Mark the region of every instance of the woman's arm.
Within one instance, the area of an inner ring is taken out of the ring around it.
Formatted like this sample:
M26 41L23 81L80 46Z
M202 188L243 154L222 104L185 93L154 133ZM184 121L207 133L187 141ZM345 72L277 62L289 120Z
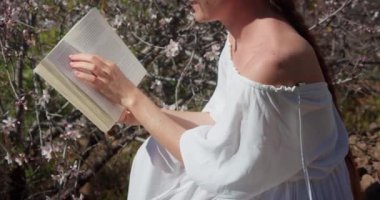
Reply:
M211 125L215 123L208 112L200 112L180 111L170 110L162 108L161 107L161 111L166 114L166 115L186 129L190 129L201 125ZM123 114L119 120L120 123L126 123L132 125L141 125L141 124L135 117L131 112L126 110Z
M215 123L208 112L193 112L185 111L187 112L181 111L176 111L164 109L161 109L165 114L175 121L180 124L186 129L190 129L200 125L211 125Z
M127 110L132 113L137 122L138 122L164 147L174 156L178 159L182 161L179 144L181 136L186 130L195 126L203 124L212 124L213 120L208 113L186 113L180 114L174 111L162 110L158 107L123 75L120 70L114 63L94 55L84 54L70 55L71 60L70 64L74 70L74 74L80 79L103 94L109 99L115 103L121 104Z
M163 112L145 95L139 90L135 88L133 93L123 98L121 104L129 110L133 114L137 121L141 123L154 139L156 140L165 148L175 157L179 160L182 161L179 144L181 136L187 130L182 125L174 120Z

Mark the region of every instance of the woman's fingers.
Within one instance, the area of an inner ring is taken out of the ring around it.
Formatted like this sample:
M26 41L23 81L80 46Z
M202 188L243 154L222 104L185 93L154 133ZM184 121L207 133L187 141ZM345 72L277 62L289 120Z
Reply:
M86 72L95 76L99 77L110 78L109 69L108 71L106 66L99 66L93 63L80 61L73 61L75 62L70 62L71 67L79 71Z
M97 56L92 54L88 54L78 53L80 54L75 54L69 55L69 58L73 61L84 61L92 63L98 64L99 60L100 62L99 56Z
M104 64L109 66L114 65L112 62L106 59L96 55L90 54L85 54L81 53L79 54L74 54L69 56L69 58L73 61L82 61L92 63L96 65L99 65Z
M98 56L90 54L75 54L70 56L70 64L74 71L75 76L85 82L90 86L95 89L108 98L112 101L120 104L122 99L125 99L126 95L126 91L135 87L123 74L117 66L112 62Z
M84 81L94 88L96 88L100 89L104 88L107 83L108 82L104 79L100 77L95 76L95 75L80 71L76 70L75 69L74 73L76 77Z
M97 78L94 74L90 74L82 71L76 70L75 69L74 73L76 77L82 80L91 84L94 84Z
M107 79L111 78L111 69L110 68L114 67L114 64L111 62L98 56L90 54L73 54L75 55L70 55L70 59L71 59L70 65L74 68L78 69L81 71L88 72L94 74L95 76L102 77Z

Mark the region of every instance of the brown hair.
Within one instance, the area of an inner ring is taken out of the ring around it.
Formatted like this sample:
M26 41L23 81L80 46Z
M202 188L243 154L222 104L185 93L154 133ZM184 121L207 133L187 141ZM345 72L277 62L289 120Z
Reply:
M333 98L333 101L338 110L336 96L330 75L330 71L326 64L319 48L314 38L310 32L305 24L304 20L300 14L296 11L294 0L269 0L270 5L276 12L280 13L295 30L306 40L307 40L314 50L320 65L324 78L328 85L329 90ZM350 151L349 151L345 158L345 161L349 172L352 192L355 200L363 200L363 194L359 184L359 177L354 165L353 161L353 157Z

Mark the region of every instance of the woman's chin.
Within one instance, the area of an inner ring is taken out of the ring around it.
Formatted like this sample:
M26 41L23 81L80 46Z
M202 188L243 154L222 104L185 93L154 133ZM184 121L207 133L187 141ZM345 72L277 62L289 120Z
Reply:
M213 20L208 19L206 16L201 13L193 12L193 16L195 20L195 21L200 22L209 22Z

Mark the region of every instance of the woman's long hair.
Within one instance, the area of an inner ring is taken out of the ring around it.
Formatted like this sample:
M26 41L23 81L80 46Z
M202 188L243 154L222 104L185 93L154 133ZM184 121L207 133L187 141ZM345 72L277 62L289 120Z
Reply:
M284 17L287 21L304 39L308 41L313 48L317 57L320 66L323 73L324 78L328 85L329 90L333 98L333 101L338 110L337 104L337 100L336 96L330 75L330 71L326 64L319 48L315 41L314 37L311 34L305 24L304 20L301 15L297 11L295 5L294 0L269 0L270 5L273 9ZM363 200L363 194L359 184L359 177L354 165L352 155L350 151L349 151L345 158L345 161L349 172L352 192L355 200Z

